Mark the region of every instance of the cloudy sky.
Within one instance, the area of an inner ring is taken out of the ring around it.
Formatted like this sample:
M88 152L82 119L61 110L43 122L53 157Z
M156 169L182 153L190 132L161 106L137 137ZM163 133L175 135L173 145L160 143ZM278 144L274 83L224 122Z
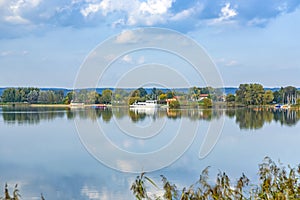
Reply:
M250 82L257 82L267 86L284 86L289 85L300 86L300 38L300 0L250 0L246 1L236 0L217 1L213 0L85 0L0 0L0 87L7 86L72 87L81 65L92 50L108 38L125 31L141 27L157 27L175 30L193 39L202 46L215 63L226 86L237 86L241 83ZM139 53L137 63L146 63L148 58L154 55L146 53ZM120 60L132 64L133 55L126 55Z

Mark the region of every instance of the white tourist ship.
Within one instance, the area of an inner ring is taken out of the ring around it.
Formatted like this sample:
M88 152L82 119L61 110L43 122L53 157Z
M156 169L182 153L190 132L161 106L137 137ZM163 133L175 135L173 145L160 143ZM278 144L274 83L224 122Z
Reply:
M136 102L130 105L130 108L157 108L158 106L157 101L155 100L148 100L144 102Z

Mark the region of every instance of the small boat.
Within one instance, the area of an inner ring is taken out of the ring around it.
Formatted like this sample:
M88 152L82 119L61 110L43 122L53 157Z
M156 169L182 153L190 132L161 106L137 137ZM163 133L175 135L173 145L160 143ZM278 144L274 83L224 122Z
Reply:
M157 108L158 106L157 101L155 100L148 100L144 102L136 102L130 105L130 108Z
M281 104L277 104L273 107L276 109L280 109L282 105Z
M280 105L282 104L277 104L273 107L276 109L289 109L290 107L290 105L288 104Z

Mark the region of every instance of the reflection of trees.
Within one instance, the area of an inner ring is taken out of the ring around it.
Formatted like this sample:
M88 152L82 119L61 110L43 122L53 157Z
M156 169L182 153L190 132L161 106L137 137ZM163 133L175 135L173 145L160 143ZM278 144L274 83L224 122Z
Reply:
M134 122L142 121L148 116L154 119L161 118L179 119L183 118L187 118L193 121L202 120L208 121L222 117L224 114L230 118L235 118L236 123L239 125L240 129L257 129L262 128L265 123L270 123L274 121L282 125L293 126L300 120L300 111L290 110L277 110L269 109L271 110L257 109L231 109L227 110L209 109L174 109L162 110L158 109L156 112L152 113L132 111L127 108L108 108L104 109L84 108L80 109L58 108L35 108L23 106L24 107L3 107L2 110L3 121L11 123L20 123L36 124L44 120L53 120L56 118L62 118L66 117L68 120L72 120L76 118L82 119L86 119L95 121L101 118L105 122L110 122L114 115L118 120L124 117L129 117Z
M106 109L102 110L98 110L102 115L102 120L106 122L109 122L111 119L113 115L113 114L111 109Z
M38 108L18 107L3 107L2 109L2 113L3 119L5 122L22 124L26 123L29 124L36 124L40 122L42 120L52 120L56 118L63 118L64 116L64 109L43 108Z
M117 108L113 108L112 111L114 117L118 119L124 118L123 117L128 115L128 109L121 108L119 107L115 107Z
M167 109L167 117L169 118L176 119L181 117L182 113L183 110L171 109Z
M274 120L282 125L286 125L290 126L294 125L298 122L299 118L299 114L300 112L295 111L291 110L278 110L274 112Z
M256 111L249 109L245 110L240 109L236 110L236 123L238 123L240 128L241 129L256 129L260 128L264 125L263 114L262 112Z
M236 121L241 129L258 129L262 127L266 122L270 123L274 120L275 122L279 122L282 125L286 125L291 126L296 124L299 120L299 112L298 112L294 110L267 110L259 109L261 110L247 109L238 109L236 110L235 111ZM226 112L226 115L232 117L233 112L231 110L230 112Z
M236 110L234 109L229 109L225 110L226 117L227 115L229 118L233 118L235 115Z
M129 110L128 114L132 121L135 122L144 120L146 116L146 113L140 113L130 110Z

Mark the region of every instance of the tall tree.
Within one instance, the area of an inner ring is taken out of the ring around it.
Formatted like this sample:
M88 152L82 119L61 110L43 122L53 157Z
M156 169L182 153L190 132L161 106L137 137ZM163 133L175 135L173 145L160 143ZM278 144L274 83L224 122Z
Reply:
M263 100L264 104L268 104L272 102L274 98L273 92L270 90L266 90L268 91L265 91L263 98Z
M242 103L246 105L262 105L263 101L264 89L262 85L260 84L256 84L256 83L254 84L240 84L239 88L236 92L236 101Z
M30 103L37 103L38 102L39 92L36 90L32 90L32 92L31 90L27 96L27 101Z
M102 91L102 95L100 99L100 103L109 104L111 104L112 98L112 91L108 89Z

